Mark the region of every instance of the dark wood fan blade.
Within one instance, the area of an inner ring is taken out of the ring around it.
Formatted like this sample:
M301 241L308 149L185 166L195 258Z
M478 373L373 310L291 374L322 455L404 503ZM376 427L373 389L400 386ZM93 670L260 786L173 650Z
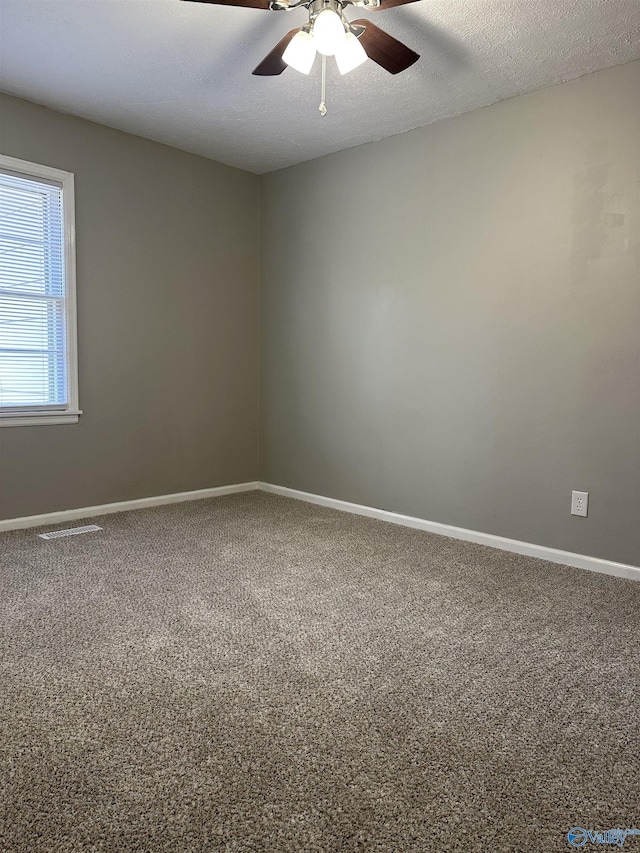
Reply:
M194 2L207 3L215 5L219 5L241 7L269 10L269 0L188 0L188 2Z
M258 65L252 72L253 75L264 76L273 76L281 74L287 67L287 65L282 58L283 54L292 38L299 32L301 28L296 28L287 33L273 49Z
M405 45L376 26L366 19L360 19L352 22L353 25L363 26L365 29L359 40L369 57L375 62L392 74L397 74L407 69L419 59L419 55Z
M378 6L366 7L368 11L378 11L388 9L397 6L399 6L414 2L417 2L417 0L381 0L381 4Z

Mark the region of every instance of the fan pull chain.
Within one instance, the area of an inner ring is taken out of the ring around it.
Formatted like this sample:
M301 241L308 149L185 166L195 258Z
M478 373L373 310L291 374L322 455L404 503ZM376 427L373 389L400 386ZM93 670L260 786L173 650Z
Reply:
M322 72L321 95L321 102L319 106L319 111L323 117L327 114L327 110L325 102L326 92L326 55L322 54Z

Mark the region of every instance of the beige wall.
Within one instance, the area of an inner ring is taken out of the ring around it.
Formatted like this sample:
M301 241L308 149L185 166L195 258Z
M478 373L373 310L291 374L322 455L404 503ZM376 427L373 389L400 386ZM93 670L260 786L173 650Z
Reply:
M259 182L256 176L126 134L5 96L0 99L0 150L5 154L75 172L76 194L80 405L84 412L77 425L1 428L0 433L0 519L253 480L257 472L259 282Z
M265 176L262 180L262 333L261 478L270 482L454 525L618 561L640 564L640 351L638 182L639 178L640 67L637 61L450 120ZM569 515L571 489L590 491L590 517L584 520Z

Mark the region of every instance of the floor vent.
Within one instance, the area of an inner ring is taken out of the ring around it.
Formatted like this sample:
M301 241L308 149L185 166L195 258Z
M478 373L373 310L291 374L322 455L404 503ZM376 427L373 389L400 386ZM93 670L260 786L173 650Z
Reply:
M77 535L102 530L102 528L96 525L87 525L68 529L60 530L42 534L38 534L39 537L46 540L69 536Z

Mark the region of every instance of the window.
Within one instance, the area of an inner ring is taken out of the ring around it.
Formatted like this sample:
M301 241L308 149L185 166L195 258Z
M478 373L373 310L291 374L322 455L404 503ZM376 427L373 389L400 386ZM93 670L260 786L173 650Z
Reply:
M0 155L0 427L77 422L80 413L78 405L76 339L74 187L73 174Z

